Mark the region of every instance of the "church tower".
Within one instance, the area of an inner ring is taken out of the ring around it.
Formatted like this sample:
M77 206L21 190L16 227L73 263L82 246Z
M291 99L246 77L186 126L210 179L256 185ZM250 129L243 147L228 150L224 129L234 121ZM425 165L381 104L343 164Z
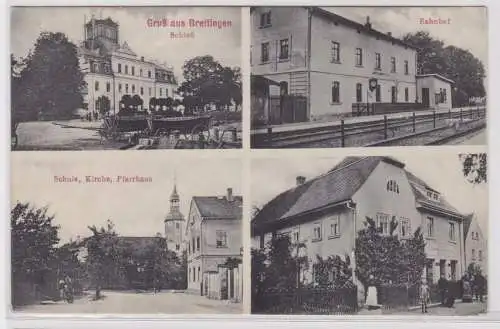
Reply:
M164 221L165 225L165 236L167 243L167 249L174 251L180 255L183 250L183 237L185 220L183 215L180 211L180 199L179 195L177 191L176 184L174 184L174 187L170 197L170 210L166 217Z

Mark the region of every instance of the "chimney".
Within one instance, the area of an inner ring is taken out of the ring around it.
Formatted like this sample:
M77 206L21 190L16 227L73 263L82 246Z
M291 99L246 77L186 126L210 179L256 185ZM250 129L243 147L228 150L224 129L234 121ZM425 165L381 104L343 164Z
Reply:
M370 18L368 15L366 18L365 28L366 27L369 29L371 29L372 26L370 22Z
M305 183L306 179L304 176L297 176L296 179L296 185L299 186Z
M227 188L227 200L230 202L234 201L233 200L233 193L232 188Z

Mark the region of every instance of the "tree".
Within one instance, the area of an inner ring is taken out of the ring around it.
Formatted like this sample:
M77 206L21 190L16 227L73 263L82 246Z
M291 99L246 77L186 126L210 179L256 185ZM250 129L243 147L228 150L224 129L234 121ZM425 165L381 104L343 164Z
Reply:
M395 233L398 225L394 217L389 224L388 234L383 234L381 226L377 227L374 220L368 217L366 219L366 227L358 232L355 251L356 259L356 270L358 279L365 285L365 289L369 284L381 285L388 284L407 284L411 285L417 283L421 278L426 259L425 252L425 243L420 229L417 229L412 237L402 240Z
M478 153L476 154L460 154L459 158L462 163L463 168L462 169L464 176L470 183L476 184L487 183L487 153Z
M58 32L42 32L37 40L33 51L26 59L25 66L21 72L19 86L13 96L13 101L16 105L13 110L19 111L24 120L35 120L39 115L60 118L70 118L76 108L82 108L83 102L81 91L85 84L83 74L80 70L76 46L68 40L65 34Z
M11 245L12 301L13 306L18 305L24 301L28 294L31 294L32 290L26 291L26 287L32 287L43 284L51 269L51 265L56 253L56 246L59 241L58 233L59 227L53 224L54 216L47 215L48 208L36 208L28 203L17 202L11 211Z
M108 219L106 227L97 228L96 226L88 226L89 229L92 233L87 242L88 255L87 258L87 264L90 278L96 290L95 297L96 301L101 298L100 292L104 283L109 282L109 278L112 277L119 254L118 245L118 238L114 228L114 224Z
M485 70L482 62L478 59L469 51L453 46L445 46L443 41L433 38L428 32L421 31L407 34L402 38L405 42L418 48L417 54L418 74L424 74L437 73L453 80L454 84L452 95L453 106L461 106L468 105L470 97L484 97L486 93L484 86Z
M101 114L103 115L110 111L110 101L108 97L103 95L99 97L98 96L97 101L98 107Z
M214 104L219 107L230 105L232 100L239 101L241 94L241 74L239 68L224 67L210 55L196 57L185 62L183 70L184 81L178 89L178 93L184 97L184 104L186 108L195 109L203 106L207 104ZM190 99L186 100L187 96Z
M352 269L350 266L350 260L348 256L346 256L344 261L338 254L333 256L329 256L325 259L318 256L316 262L313 266L315 275L315 281L318 287L323 288L336 288L349 286L353 286L352 277Z

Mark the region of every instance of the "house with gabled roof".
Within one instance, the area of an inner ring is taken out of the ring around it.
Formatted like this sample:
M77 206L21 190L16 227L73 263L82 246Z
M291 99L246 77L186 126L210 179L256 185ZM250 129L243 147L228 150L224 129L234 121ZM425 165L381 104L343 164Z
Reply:
M410 238L418 227L422 228L426 241L426 253L429 258L425 273L433 282L437 282L441 273L451 279L459 279L464 271L463 262L463 245L461 237L463 233L463 215L450 204L441 193L419 178L405 169L405 164L391 157L372 156L370 157L347 157L325 174L309 180L298 176L295 187L280 194L266 204L253 219L251 224L253 248L262 248L276 234L288 234L293 242L299 242L305 244L305 253L312 264L318 255L323 258L333 255L354 257L355 239L358 231L366 227L367 218L372 218L384 234L389 234L390 223L393 219L398 223L397 232L400 239ZM310 269L304 276L306 282L314 282L314 275Z
M233 195L232 189L228 187L226 196L194 196L191 202L185 230L185 239L187 247L187 262L188 290L205 296L208 292L209 278L209 273L225 273L218 286L225 291L225 296L218 295L220 299L232 299L231 292L235 293L239 285L232 276L234 272L228 271L221 271L219 267L224 267L229 259L236 260L241 260L242 240L242 197Z
M478 221L476 213L473 213L466 216L464 220L464 236L463 234L465 254L464 252L465 259L464 260L466 270L471 263L479 267L483 275L487 276L488 271L487 250L487 237L483 233Z

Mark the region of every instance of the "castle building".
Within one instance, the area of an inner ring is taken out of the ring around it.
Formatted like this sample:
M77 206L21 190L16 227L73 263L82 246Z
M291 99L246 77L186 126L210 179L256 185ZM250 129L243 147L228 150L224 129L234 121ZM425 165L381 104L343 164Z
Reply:
M152 98L160 99L174 96L174 92L177 88L177 82L173 72L173 68L155 61L148 61L142 56L138 56L125 41L121 43L118 24L110 18L102 19L93 18L84 24L84 40L78 49L80 66L85 75L86 88L82 91L84 98L84 106L92 113L96 112L101 113L107 112L116 113L124 107L127 99L133 99L138 109L150 108L150 102Z
M176 185L175 184L172 193L170 197L170 211L166 216L164 220L165 228L165 237L167 244L167 249L174 251L180 256L184 250L183 245L183 232L185 220L183 215L180 211L180 199L179 195L177 191Z

